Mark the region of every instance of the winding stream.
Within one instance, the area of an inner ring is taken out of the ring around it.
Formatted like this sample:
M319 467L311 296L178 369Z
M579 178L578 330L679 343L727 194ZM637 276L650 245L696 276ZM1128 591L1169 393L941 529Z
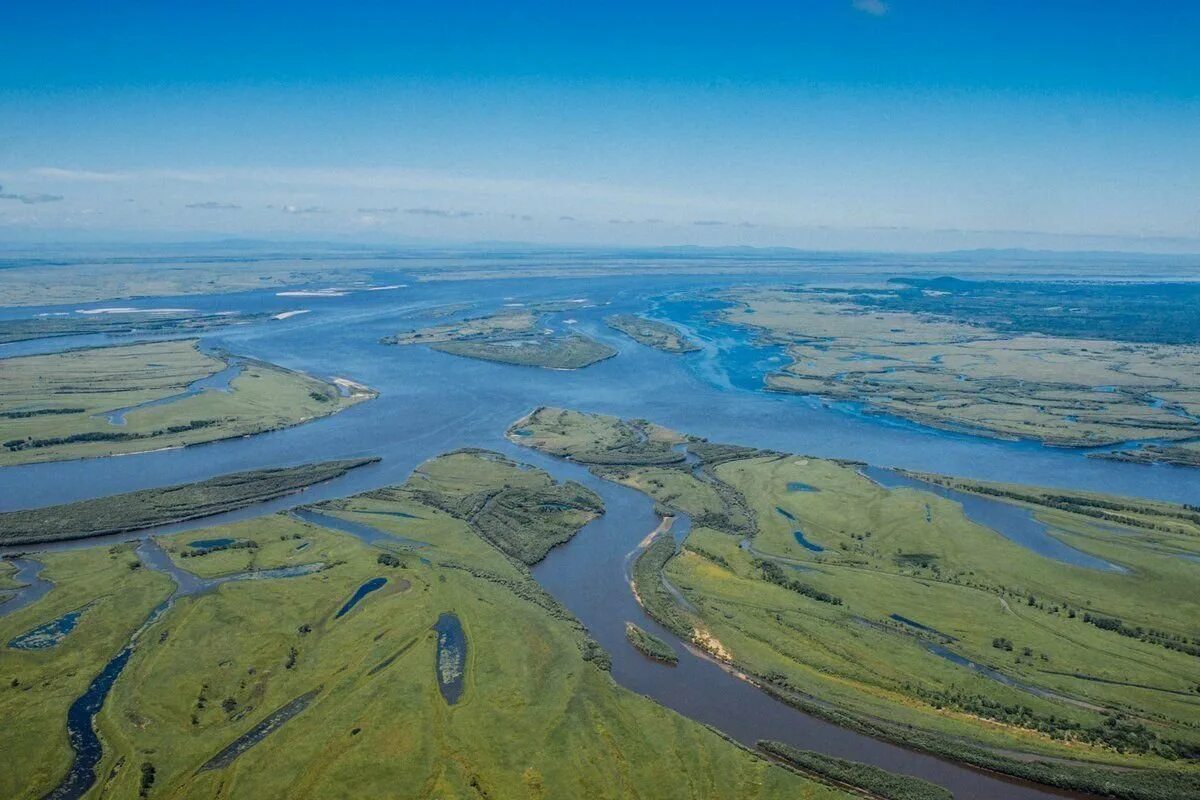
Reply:
M658 523L648 498L628 488L601 481L580 467L518 447L502 437L507 425L538 405L555 405L653 421L716 441L980 479L1099 491L1187 503L1200 502L1197 471L1090 459L1069 450L934 430L811 398L762 392L762 373L780 366L779 348L757 347L745 332L704 322L700 314L712 307L696 302L660 303L656 312L692 334L703 350L682 357L651 350L605 328L603 316L646 311L649 297L724 284L778 281L778 274L730 278L670 276L414 283L396 292L360 292L323 299L321 313L206 332L203 344L318 375L344 375L380 390L379 398L302 426L208 445L110 458L4 467L0 510L34 507L192 481L236 471L327 458L382 456L382 463L257 507L143 532L138 537L202 528L400 483L424 460L463 446L494 449L584 484L601 495L609 511L534 568L535 578L570 609L612 655L616 681L746 743L768 738L918 776L950 788L958 798L1051 798L1060 793L975 770L855 733L785 706L710 660L686 649L638 608L624 577L627 557ZM424 348L380 345L379 338L419 325L439 322L435 308L508 296L527 302L586 296L602 304L570 311L575 328L620 351L617 357L576 372L530 369L456 357ZM278 311L280 299L271 290L186 298L198 310ZM681 655L678 667L667 667L645 659L624 639L627 620L674 644ZM81 737L91 732L91 702L104 696L124 665L119 653L73 710ZM68 337L0 346L0 357L116 341L105 337ZM36 578L35 562L17 562L30 586L0 605L0 614L29 604L51 588ZM176 595L207 589L206 582L166 562L158 564L180 583ZM299 517L358 535L387 536L355 523L318 519L298 510ZM130 539L125 535L41 547L54 549L102 545ZM74 308L48 306L0 311L0 316L28 316ZM164 553L150 543L138 551L148 567ZM93 765L72 767L94 782ZM381 268L380 281L405 282ZM130 305L162 304L171 298L155 298ZM0 553L15 556L27 548L9 548Z

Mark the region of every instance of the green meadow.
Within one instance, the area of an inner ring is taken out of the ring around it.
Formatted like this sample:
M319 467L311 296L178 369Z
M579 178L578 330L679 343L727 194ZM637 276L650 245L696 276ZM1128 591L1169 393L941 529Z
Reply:
M478 510L464 498L509 490L519 471L527 490L550 491L554 483L539 469L523 469L495 454L472 450L423 464L405 484L322 505L319 511L375 527L392 537L371 548L349 534L308 524L282 514L157 539L180 567L211 576L319 560L327 568L301 577L237 581L179 600L144 634L96 721L105 751L91 797L256 797L625 798L834 798L848 795L787 770L614 683L602 655L576 620L533 581L523 562L477 528ZM41 555L57 588L29 608L0 622L6 638L68 609L92 602L79 627L54 648L37 654L0 647L0 670L18 680L0 688L0 710L21 724L0 726L0 750L19 756L0 763L0 795L37 798L55 785L71 760L64 728L66 708L170 589L169 579L142 566L125 546ZM458 616L468 641L461 697L452 705L442 698L435 670L438 642L431 626L446 612ZM303 709L217 768L200 768L265 720L290 707ZM551 508L539 528L545 538L568 539L590 516L575 510ZM258 545L184 556L194 541L253 541ZM387 581L339 616L361 585L377 577ZM528 511L519 505L495 513L512 520Z
M755 451L738 452L664 431L643 439L630 464L617 463L625 441L648 423L541 408L512 426L513 440L591 465L598 474L637 488L655 499L663 513L688 512L696 523L677 555L667 536L655 540L633 571L641 601L658 620L718 657L747 670L783 699L882 735L959 758L969 749L974 763L1043 778L1021 762L1055 759L1060 785L1095 788L1111 778L1114 793L1125 797L1187 796L1196 788L1200 717L1200 598L1195 591L1195 563L1179 556L1195 543L1190 509L1151 503L1132 526L1062 508L1027 504L1062 542L1123 567L1123 573L1073 566L1038 555L967 518L959 504L926 491L882 488L847 463ZM642 465L671 451L671 442L686 442L699 464ZM663 587L662 576L695 608L683 608Z

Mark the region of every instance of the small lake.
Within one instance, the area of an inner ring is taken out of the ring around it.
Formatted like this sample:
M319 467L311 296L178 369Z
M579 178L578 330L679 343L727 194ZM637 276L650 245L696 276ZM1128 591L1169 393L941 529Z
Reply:
M965 514L971 521L995 531L1005 538L1039 555L1070 565L1111 572L1128 572L1125 568L1071 547L1052 535L1049 526L1037 519L1032 511L1023 507L982 496L947 488L883 468L869 466L859 469L862 474L885 488L911 488L935 494L961 505Z
M346 602L335 615L335 619L340 618L351 610L369 594L381 588L387 583L387 579L382 577L377 577L364 582Z
M15 637L7 643L10 648L26 650L38 650L53 647L60 643L75 627L87 608L83 607L66 613L55 619L43 624Z
M238 541L231 538L215 538L213 539L201 539L190 542L187 546L197 549L206 549L228 547Z
M465 633L457 616L451 613L442 613L433 629L437 632L437 649L435 670L441 694L449 705L455 705L461 697L466 667L467 642Z
M802 531L797 530L793 532L795 539L800 545L813 552L823 552L825 548L812 542L807 539Z

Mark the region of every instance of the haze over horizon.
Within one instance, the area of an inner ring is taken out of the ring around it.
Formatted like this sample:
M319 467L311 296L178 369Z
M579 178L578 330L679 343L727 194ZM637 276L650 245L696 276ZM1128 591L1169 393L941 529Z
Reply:
M504 241L612 246L703 245L918 251L988 247L1200 253L1200 9L1187 4L1063 3L1048 7L871 0L742 4L735 12L717 3L610 4L600 9L525 2L434 7L370 3L336 13L315 4L137 4L123 0L100 7L76 2L0 9L0 117L0 242L205 240L232 237L402 243Z

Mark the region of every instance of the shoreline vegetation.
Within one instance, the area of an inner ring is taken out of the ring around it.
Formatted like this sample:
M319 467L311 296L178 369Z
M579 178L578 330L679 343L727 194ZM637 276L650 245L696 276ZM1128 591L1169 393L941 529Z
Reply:
M888 301L896 296L911 297L911 292L896 293L789 287L719 291L714 297L731 304L714 315L719 321L755 331L759 343L782 347L792 363L765 377L766 390L818 396L834 401L862 404L867 411L890 414L922 425L1004 439L1036 440L1051 446L1112 449L1086 454L1096 458L1193 466L1200 464L1200 353L1193 345L1164 341L1122 341L1115 322L1099 331L1113 338L1070 338L1052 333L1064 329L1078 336L1083 332L1058 320L1040 322L1023 318L1003 330L965 321L946 313L929 313L932 303ZM945 301L970 282L958 281L916 291L922 298Z
M211 516L264 502L301 491L310 486L341 477L351 470L378 462L378 458L362 458L232 473L193 483L143 490L62 505L0 513L0 545L21 545L89 538L109 534L129 532Z
M689 339L674 325L632 314L620 314L606 317L605 322L609 327L625 334L642 345L665 352L675 354L682 354L700 351L700 347Z
M19 356L0 360L6 379L0 390L0 466L124 454L212 442L281 429L329 415L378 396L373 389L346 381L329 382L261 360L201 350L197 339L183 339L71 350L45 355Z
M615 683L604 652L572 614L536 583L525 564L545 543L566 541L603 508L573 485L493 452L466 449L425 461L404 483L320 504L321 512L370 528L370 536L302 521L284 513L154 538L179 569L199 571L208 581L180 602L167 603L169 582L154 559L140 559L131 542L40 554L55 588L46 597L0 622L0 641L95 600L80 624L55 646L55 657L0 647L0 711L8 724L0 727L0 796L37 798L63 782L75 752L62 720L102 670L118 670L95 712L94 792L114 797L383 796L404 785L445 797L583 797L611 800L633 796L681 800L736 797L746 800L848 800L852 795L779 765ZM435 623L451 616L458 622L458 642L467 657L448 665ZM202 558L183 558L196 544L251 540L255 547L215 549ZM366 586L375 587L346 615L338 612ZM453 714L441 690L449 676L455 685ZM671 759L672 777L663 780L663 759ZM248 572L256 579L217 581ZM322 563L321 570L299 570L303 563Z
M867 764L829 756L812 751L795 748L780 742L764 740L758 743L758 749L789 767L833 784L864 792L870 797L880 800L953 800L953 795L946 789L918 778L886 771Z
M562 370L581 369L617 355L616 350L590 337L574 331L560 332L544 326L543 315L560 307L544 304L541 310L507 310L435 326L403 332L380 340L385 344L400 345L422 344L440 352L506 364Z
M649 495L663 514L689 513L694 525L678 551L670 536L656 537L637 559L632 570L638 600L657 623L737 670L777 699L836 724L952 760L1061 788L1133 800L1184 799L1200 792L1200 737L1195 733L1200 682L1200 632L1193 629L1200 612L1193 589L1198 511L1193 507L919 475L957 488L1032 508L1054 539L1128 568L1126 572L1101 571L1054 561L966 517L960 504L916 488L885 489L859 473L860 465L710 443L645 422L542 407L511 425L510 440L581 465Z

